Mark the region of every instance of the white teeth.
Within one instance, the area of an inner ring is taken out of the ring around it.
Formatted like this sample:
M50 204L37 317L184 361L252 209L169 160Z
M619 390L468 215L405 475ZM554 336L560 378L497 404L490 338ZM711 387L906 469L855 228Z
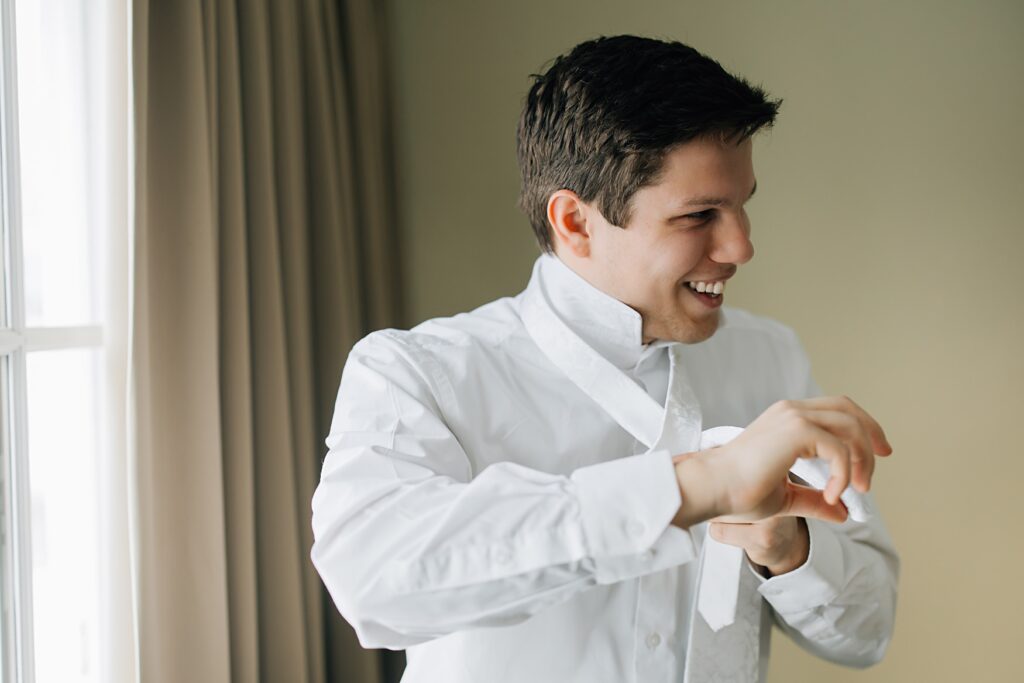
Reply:
M712 295L719 295L724 291L725 281L719 281L717 282L691 282L687 283L690 288L698 292L705 293Z

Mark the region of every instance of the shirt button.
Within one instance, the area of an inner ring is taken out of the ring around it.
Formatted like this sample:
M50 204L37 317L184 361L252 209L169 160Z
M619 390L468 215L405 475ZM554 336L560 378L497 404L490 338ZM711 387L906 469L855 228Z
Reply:
M661 642L661 636L657 633L652 633L647 636L646 641L647 646L652 649L656 648Z
M626 525L626 532L631 536L641 536L645 530L645 526L640 520L631 520Z
M504 564L510 561L511 557L511 553L508 548L504 547L500 547L495 551L494 556L495 561L500 564Z
M643 559L647 561L652 561L656 554L653 548L645 551L642 555Z

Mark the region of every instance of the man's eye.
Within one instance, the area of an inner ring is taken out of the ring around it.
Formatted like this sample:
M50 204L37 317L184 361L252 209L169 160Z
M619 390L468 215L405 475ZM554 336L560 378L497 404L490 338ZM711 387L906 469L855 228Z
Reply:
M703 211L687 214L686 217L691 219L698 220L706 220L710 218L714 215L714 210L705 210Z

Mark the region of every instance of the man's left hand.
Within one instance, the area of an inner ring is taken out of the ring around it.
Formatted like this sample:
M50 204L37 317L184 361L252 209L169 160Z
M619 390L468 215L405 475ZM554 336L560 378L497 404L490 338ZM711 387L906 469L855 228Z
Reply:
M778 516L752 523L733 523L714 521L709 522L709 532L712 538L723 543L743 548L751 562L767 569L771 576L787 573L804 564L809 556L810 542L806 521L803 517Z

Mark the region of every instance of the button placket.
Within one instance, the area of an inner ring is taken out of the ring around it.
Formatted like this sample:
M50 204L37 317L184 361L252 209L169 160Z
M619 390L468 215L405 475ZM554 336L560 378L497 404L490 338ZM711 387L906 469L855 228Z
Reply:
M680 617L679 613L681 601L666 598L675 594L673 588L678 582L678 568L674 567L640 577L639 601L635 634L636 652L636 681L673 681L681 679L682 671L681 648L673 647L673 636L677 631Z

